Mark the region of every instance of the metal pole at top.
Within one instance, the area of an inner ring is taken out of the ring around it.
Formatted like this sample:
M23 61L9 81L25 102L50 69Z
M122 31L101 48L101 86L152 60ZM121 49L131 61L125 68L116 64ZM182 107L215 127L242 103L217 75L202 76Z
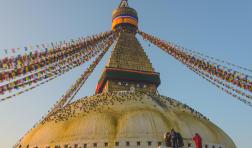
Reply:
M122 0L119 6L120 7L128 7L128 0Z

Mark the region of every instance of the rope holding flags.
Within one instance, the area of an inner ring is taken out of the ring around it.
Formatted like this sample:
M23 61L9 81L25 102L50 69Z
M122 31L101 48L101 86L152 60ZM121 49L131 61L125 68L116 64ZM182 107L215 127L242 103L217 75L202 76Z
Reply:
M25 88L23 87L28 86L35 85L31 87L19 92L9 96L0 99L0 103L2 101L8 100L18 95L22 94L50 81L60 76L76 67L81 65L88 61L102 51L110 44L114 41L115 35L111 34L108 38L104 39L101 43L97 43L100 44L94 47L97 49L91 50L90 49L90 53L87 54L82 57L76 56L75 60L70 60L70 62L65 62L65 64L58 64L56 65L28 76L4 85L0 86L0 92L2 92L2 94L7 91L10 91L14 89L19 90L19 88ZM42 82L40 83L37 82Z
M194 50L188 49L179 45L169 42L166 43L168 43L174 47L175 47L180 50L182 50L182 51L192 55L208 61L208 62L212 62L216 63L217 62L222 63L229 66L242 70L247 72L252 73L252 70L238 65L236 64L234 64L230 62L226 61L213 57L209 56ZM225 67L224 65L223 67ZM236 72L238 72L237 70ZM246 75L245 73L244 75Z
M19 51L23 51L25 52L24 54L27 55L33 55L35 53L40 53L47 52L49 50L57 50L58 48L62 48L76 44L78 44L86 40L91 40L98 39L95 37L100 36L107 35L112 33L112 31L106 31L108 32L103 32L99 34L85 37L80 37L77 39L72 39L69 41L61 41L53 43L54 42L49 43L45 43L34 45L24 46L26 47L20 48L16 48L6 49L0 50L0 52L3 51L4 51L6 59L16 59L12 57L14 56L14 54L19 52L21 53L19 54L24 53ZM29 53L26 52L30 51ZM7 54L11 53L10 54L10 55Z
M41 70L30 75L26 76L22 78L8 83L4 85L0 86L0 91L3 95L6 91L10 91L14 89L14 88L18 89L21 86L25 86L27 81L31 81L32 79L36 79L41 76L49 74L53 74L56 72L62 71L63 70L67 68L70 69L72 69L84 63L96 55L101 49L97 48L100 46L97 46L92 49L93 50L89 50L86 52L80 53L75 55L71 57L68 57L58 61L57 63L49 65L50 66L45 67L45 69L41 69ZM102 42L103 45L105 43L105 39L104 42L104 43ZM38 82L36 81L32 82L34 83ZM41 80L42 79L38 80L41 81ZM67 71L69 71L68 69Z
M209 81L216 86L224 91L229 94L250 106L251 106L251 102L252 98L250 94L247 93L252 93L252 77L243 73L236 71L221 65L208 59L202 57L196 56L194 54L186 52L184 49L179 46L174 45L148 34L141 31L137 32L145 39L152 43L166 52L177 60L184 64L185 65L191 70L205 79ZM246 99L244 99L241 97L245 97ZM245 100L247 99L251 101Z
M70 43L63 46L55 47L51 49L44 52L38 52L32 53L29 55L25 54L22 56L13 57L9 58L0 59L0 82L8 81L25 75L38 70L44 67L55 63L60 61L58 60L62 60L65 58L70 57L76 54L83 53L83 49L87 52L96 45L96 46L100 46L97 43L101 42L112 34L112 30L108 32L103 33L91 37L83 38L77 41L73 41L72 45Z
M216 78L213 77L207 74L206 74L198 69L193 68L195 67L187 66L188 68L204 79L212 84L226 93L232 96L242 102L251 107L252 107L252 103L249 101L243 98L244 97L248 97L246 98L252 99L252 96L245 93L229 85L224 83Z

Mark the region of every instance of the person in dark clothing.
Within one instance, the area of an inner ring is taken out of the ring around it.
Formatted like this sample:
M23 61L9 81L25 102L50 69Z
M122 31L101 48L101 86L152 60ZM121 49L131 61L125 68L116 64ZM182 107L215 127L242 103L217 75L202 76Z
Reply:
M180 133L177 132L177 136L178 140L177 138L178 142L178 146L180 147L183 147L184 145L183 138Z
M173 128L170 133L171 140L170 138L171 142L171 144L172 148L178 148L178 139L177 134Z
M167 147L177 148L182 147L184 146L183 139L180 133L177 132L173 129L171 129L171 131L166 133L165 136L165 142Z

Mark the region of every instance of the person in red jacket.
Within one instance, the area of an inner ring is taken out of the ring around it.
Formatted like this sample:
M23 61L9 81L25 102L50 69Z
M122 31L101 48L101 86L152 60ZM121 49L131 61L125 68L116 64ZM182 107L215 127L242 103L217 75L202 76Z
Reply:
M197 132L193 138L194 143L195 141L196 148L202 148L202 138L201 137Z

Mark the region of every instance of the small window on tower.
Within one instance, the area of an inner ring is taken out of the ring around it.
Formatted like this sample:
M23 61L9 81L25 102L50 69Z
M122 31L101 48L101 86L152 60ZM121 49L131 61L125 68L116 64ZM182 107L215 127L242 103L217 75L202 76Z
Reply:
M140 141L137 141L137 146L140 146L141 145Z
M115 146L119 146L119 142L115 142Z
M83 147L86 148L87 148L87 144L84 144Z
M126 146L130 146L130 142L128 140L126 143Z
M148 141L148 146L151 146L152 144L152 142L150 141Z
M105 145L103 146L108 147L108 143L107 142L103 144Z
M97 143L95 143L94 142L93 147L97 147Z

